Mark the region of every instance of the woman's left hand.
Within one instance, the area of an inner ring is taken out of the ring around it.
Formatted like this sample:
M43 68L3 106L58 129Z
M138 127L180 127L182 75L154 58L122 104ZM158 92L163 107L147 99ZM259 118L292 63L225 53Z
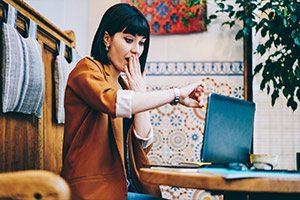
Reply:
M180 89L181 93L180 102L181 104L190 107L196 107L203 108L204 106L202 99L204 94L204 85L202 82L198 82L198 83L191 84Z
M141 70L141 69L139 61L139 57L137 55L133 54L129 59L129 67L128 65L125 69L125 73L128 80L129 89L134 91L141 92L146 92L147 90L146 75L145 70L142 75Z

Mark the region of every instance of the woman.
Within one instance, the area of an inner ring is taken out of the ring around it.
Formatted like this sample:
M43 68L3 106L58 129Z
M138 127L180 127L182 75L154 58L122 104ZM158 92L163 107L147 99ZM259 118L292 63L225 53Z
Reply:
M116 4L107 10L102 19L93 41L91 53L92 58L87 57L81 60L69 75L65 95L65 128L63 150L63 162L62 175L70 185L73 199L154 199L154 196L144 195L149 194L157 196L161 195L158 186L148 185L140 182L138 171L143 165L149 163L146 154L151 150L153 138L153 132L150 122L149 110L171 102L193 107L202 107L200 103L200 97L203 91L203 87L196 83L179 89L175 88L167 90L147 92L144 69L148 52L150 31L148 23L142 13L134 7L127 4ZM120 75L121 71L126 73L127 83Z

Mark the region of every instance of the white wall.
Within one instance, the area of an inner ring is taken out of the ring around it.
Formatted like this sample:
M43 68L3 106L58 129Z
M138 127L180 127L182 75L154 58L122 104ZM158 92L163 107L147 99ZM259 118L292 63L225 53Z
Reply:
M239 28L238 26L231 30L227 28L221 28L221 22L225 17L220 16L218 20L214 21L211 25L208 26L208 30L204 32L192 33L188 34L160 35L151 35L151 44L149 54L149 61L243 61L243 45L242 41L236 41L234 38L235 29ZM208 0L207 11L209 16L211 14L216 10L216 6L213 0Z
M92 42L96 31L100 23L100 21L103 15L108 8L115 4L121 2L118 0L107 0L103 1L95 0L89 0L90 3L89 8L89 34L88 41L89 53L90 51Z
M44 1L38 0L23 0L28 4L45 17L51 22L63 31L68 30L72 30L75 32L76 40L76 45L78 52L82 55L88 54L89 50L89 17L89 1L75 0L42 0Z

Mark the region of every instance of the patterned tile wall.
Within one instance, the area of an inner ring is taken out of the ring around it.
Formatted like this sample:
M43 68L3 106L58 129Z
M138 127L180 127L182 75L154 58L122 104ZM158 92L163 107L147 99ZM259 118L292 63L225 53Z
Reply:
M192 161L199 162L203 136L205 119L206 108L202 109L198 109L189 108L179 105L176 106L166 105L151 111L151 120L154 130L154 144L152 150L148 155L151 162L159 164L183 161ZM146 67L149 90L157 90L166 89L172 86L176 86L181 87L193 82L202 81L205 86L205 96L204 101L206 104L208 94L211 92L222 94L238 98L244 98L243 74L244 70L242 61L214 62L148 62ZM223 196L212 196L208 192L201 190L190 189L165 186L161 186L163 197L169 199L183 199L216 200L221 200Z

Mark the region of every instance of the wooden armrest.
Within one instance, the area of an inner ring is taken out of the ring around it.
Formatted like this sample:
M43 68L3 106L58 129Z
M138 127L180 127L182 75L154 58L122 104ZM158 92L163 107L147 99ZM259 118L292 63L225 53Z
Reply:
M0 173L0 199L6 198L11 199L42 199L44 200L49 199L62 200L66 200L70 199L70 189L67 183L63 178L56 174L52 172L40 170L29 170L27 171L10 172L4 173Z

